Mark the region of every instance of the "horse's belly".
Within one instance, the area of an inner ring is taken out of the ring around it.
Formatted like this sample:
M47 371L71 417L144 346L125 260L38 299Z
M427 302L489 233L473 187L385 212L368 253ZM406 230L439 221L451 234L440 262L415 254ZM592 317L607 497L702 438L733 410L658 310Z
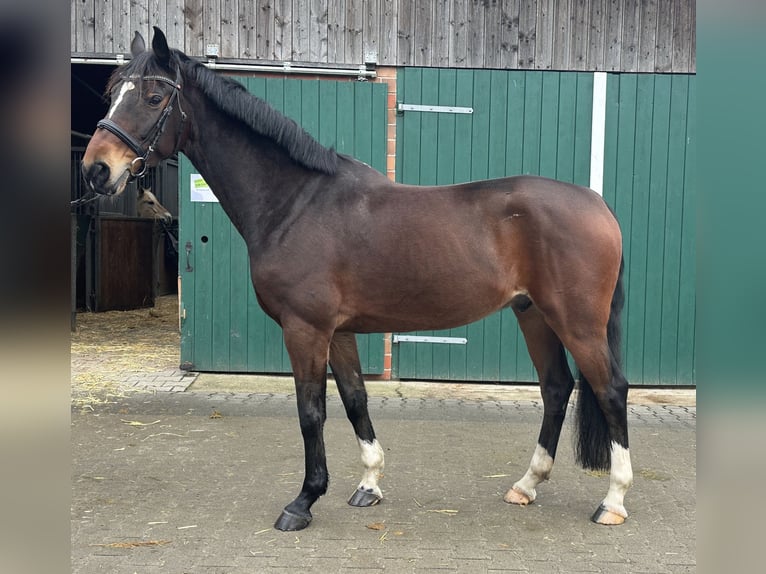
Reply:
M447 329L464 325L478 320L502 308L507 302L507 294L502 290L494 286L480 285L471 281L459 283L453 281L440 284L413 286L401 285L387 290L379 288L369 288L363 296L345 306L348 311L347 318L340 327L357 332L385 332Z

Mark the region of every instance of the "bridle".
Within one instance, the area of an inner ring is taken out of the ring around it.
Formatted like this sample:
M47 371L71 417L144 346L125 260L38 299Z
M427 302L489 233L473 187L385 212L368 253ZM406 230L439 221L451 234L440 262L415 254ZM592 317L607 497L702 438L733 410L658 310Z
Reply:
M183 126L187 116L181 108L180 101L180 92L181 88L180 67L176 73L176 79L172 80L164 76L154 75L141 77L137 75L129 76L124 79L135 79L143 81L152 80L167 83L172 87L173 91L165 107L162 111L157 121L142 142L138 141L109 118L104 118L97 123L97 129L104 129L115 135L133 151L137 157L133 159L128 170L130 180L143 177L147 170L147 161L150 155L155 151L155 147L164 131L166 123L172 113L174 104L177 102L181 117L181 123L177 131L176 141L180 138ZM147 149L143 148L143 142L151 139Z

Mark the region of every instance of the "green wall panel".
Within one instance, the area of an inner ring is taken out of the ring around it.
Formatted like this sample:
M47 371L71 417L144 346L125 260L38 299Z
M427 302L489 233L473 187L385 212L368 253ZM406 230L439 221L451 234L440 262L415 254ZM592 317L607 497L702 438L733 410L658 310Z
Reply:
M695 385L695 181L695 75L608 74L607 87L603 193L622 225L626 266L625 277L627 301L623 316L623 351L626 374L632 385ZM409 104L432 104L473 107L474 114L404 112L397 120L397 180L420 185L455 183L520 174L537 174L587 186L590 182L591 130L593 107L593 74L570 72L430 69L408 68L399 71L397 99ZM468 338L468 345L401 343L394 346L394 374L402 378L525 382L537 379L512 311L507 310L465 327L446 331L417 333Z
M694 180L696 148L696 77L688 75L659 75L609 74L607 86L607 111L604 180L604 196L615 210L623 230L627 300L623 320L624 329L623 348L626 373L631 384L664 385L692 385L696 383L694 366L695 352L695 184Z
M695 152L696 77L685 75L608 74L603 188L606 201L614 208L623 229L627 301L624 315L624 360L630 384L695 385ZM530 172L584 185L589 184L593 73L408 68L399 70L397 99L406 103L469 106L476 110L471 115L406 112L397 118L397 180L424 185L454 183ZM183 302L187 310L182 336L182 359L201 370L287 372L290 368L279 328L259 308L250 283L246 247L217 204L192 203L188 200L190 165L181 161L181 273L183 277ZM323 143L351 154L384 172L386 149L386 91L384 85L350 82L249 78L241 80L249 89L301 123ZM394 345L394 375L402 378L535 382L536 376L512 312L504 311L474 324L446 331L417 333L468 338L468 345L400 344ZM358 337L367 372L382 372L381 337ZM191 241L193 273L185 272L185 241Z
M179 164L180 231L179 242L180 253L179 272L182 278L181 299L187 317L182 321L181 362L191 369L203 371L271 373L289 373L291 368L279 326L260 310L250 279L249 263L245 244L217 202L190 202L190 175L197 172L186 157L181 156ZM380 171L386 171L386 104L387 88L384 84L250 77L237 79L250 91L295 120L322 143L359 158ZM383 334L357 336L363 368L367 374L383 373ZM189 262L193 270L187 270L186 248L187 241L191 247Z

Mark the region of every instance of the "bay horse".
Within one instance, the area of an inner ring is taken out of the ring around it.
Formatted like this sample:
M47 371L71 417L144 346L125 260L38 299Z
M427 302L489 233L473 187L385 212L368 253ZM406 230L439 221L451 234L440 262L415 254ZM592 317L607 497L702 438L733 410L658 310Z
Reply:
M217 74L179 51L169 48L163 32L155 27L150 51L138 32L131 43L132 60L114 72L108 86L112 104L88 145L80 167L90 190L107 195L119 194L131 180L177 151L185 153L207 182L247 245L252 281L260 306L282 329L293 372L305 458L305 477L299 494L276 519L275 528L292 532L309 526L312 506L327 490L328 475L323 434L328 362L359 444L364 473L348 504L360 507L375 505L383 498L378 482L385 458L369 416L355 333L446 329L473 322L508 306L518 319L539 378L544 407L541 430L528 470L508 491L504 501L525 506L537 498L536 487L550 475L574 379L564 351L569 349L579 372L575 450L577 462L588 469L611 470L608 492L591 519L602 524L621 524L628 515L622 501L632 481L627 425L627 381L620 368L620 314L623 304L621 231L614 215L599 195L584 187L540 177L521 176L447 186L399 185L365 164L317 143L308 133L233 80Z

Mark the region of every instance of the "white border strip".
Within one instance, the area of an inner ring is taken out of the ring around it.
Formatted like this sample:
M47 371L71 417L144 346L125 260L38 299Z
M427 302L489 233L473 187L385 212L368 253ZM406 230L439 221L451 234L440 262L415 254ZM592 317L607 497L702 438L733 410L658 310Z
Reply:
M607 83L607 74L604 72L594 72L593 89L591 147L590 180L590 188L597 192L599 195L603 195L604 148L605 142L606 93Z

